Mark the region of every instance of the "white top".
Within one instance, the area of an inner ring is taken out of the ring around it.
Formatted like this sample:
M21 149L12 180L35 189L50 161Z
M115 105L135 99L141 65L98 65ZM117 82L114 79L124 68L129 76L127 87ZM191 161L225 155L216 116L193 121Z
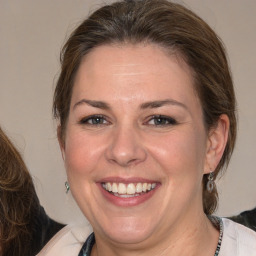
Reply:
M256 256L256 232L253 231L247 228L228 219L222 218L223 222L223 236L219 256ZM56 234L47 244L37 256L78 256L80 250L82 246L86 240L88 236L92 231L91 225L76 226L72 226L68 225Z
M236 223L228 219L222 218L223 222L223 235L219 256L256 256L256 234L253 230L249 229L242 225Z
M46 245L37 255L38 256L59 256L57 255L66 256L78 256L79 253L84 243L89 235L93 232L91 227L88 223L83 225L68 225L61 229Z

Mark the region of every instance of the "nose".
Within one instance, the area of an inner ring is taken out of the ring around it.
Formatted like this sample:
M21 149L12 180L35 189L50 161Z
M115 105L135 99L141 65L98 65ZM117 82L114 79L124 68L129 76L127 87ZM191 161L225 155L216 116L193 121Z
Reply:
M147 158L147 154L144 148L142 143L141 138L135 128L129 127L130 128L120 127L115 130L111 136L111 141L106 151L106 155L108 162L115 163L123 167L127 167L143 162Z

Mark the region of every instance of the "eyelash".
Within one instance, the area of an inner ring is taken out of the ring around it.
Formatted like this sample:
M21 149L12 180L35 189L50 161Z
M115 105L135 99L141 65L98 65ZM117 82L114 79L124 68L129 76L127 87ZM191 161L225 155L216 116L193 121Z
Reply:
M80 120L79 123L83 125L93 125L91 126L97 125L95 126L102 125L106 125L110 122L107 121L105 116L101 115L91 115L93 116L89 116ZM92 122L97 121L94 123Z
M176 125L177 123L177 121L173 118L168 116L160 115L153 115L155 116L151 116L145 123L146 124L154 126L159 126L157 127ZM97 126L104 125L108 125L109 123L104 115L93 115L82 119L79 122L79 124L86 125ZM150 124L151 121L155 122L152 124Z
M160 126L160 127L163 126L167 126L176 125L177 123L177 121L173 118L168 116L158 115L153 115L155 116L151 116L150 119L146 122L149 124L149 125ZM149 123L151 122L149 121L154 121L154 124L150 124ZM159 121L161 123L156 123ZM165 123L162 123L163 122Z

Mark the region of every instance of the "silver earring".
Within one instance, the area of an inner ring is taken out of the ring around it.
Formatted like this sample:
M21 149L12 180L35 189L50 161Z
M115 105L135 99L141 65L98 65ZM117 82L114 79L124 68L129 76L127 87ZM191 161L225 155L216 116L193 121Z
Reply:
M66 189L66 193L68 193L70 189L70 187L68 181L66 181L65 184Z
M213 190L215 185L214 178L214 172L210 172L209 176L208 174L207 190L210 194Z

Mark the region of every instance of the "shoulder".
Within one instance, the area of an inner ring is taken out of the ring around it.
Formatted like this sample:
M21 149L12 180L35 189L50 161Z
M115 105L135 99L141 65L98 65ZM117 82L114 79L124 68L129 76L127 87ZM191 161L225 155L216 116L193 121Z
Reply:
M82 225L68 225L59 231L46 245L40 252L37 256L53 256L60 255L77 256L82 246L92 231L92 227L88 224L84 224Z
M256 232L255 232L244 226L225 218L222 218L223 222L223 237L220 252L220 256L232 255L233 256L256 256Z

